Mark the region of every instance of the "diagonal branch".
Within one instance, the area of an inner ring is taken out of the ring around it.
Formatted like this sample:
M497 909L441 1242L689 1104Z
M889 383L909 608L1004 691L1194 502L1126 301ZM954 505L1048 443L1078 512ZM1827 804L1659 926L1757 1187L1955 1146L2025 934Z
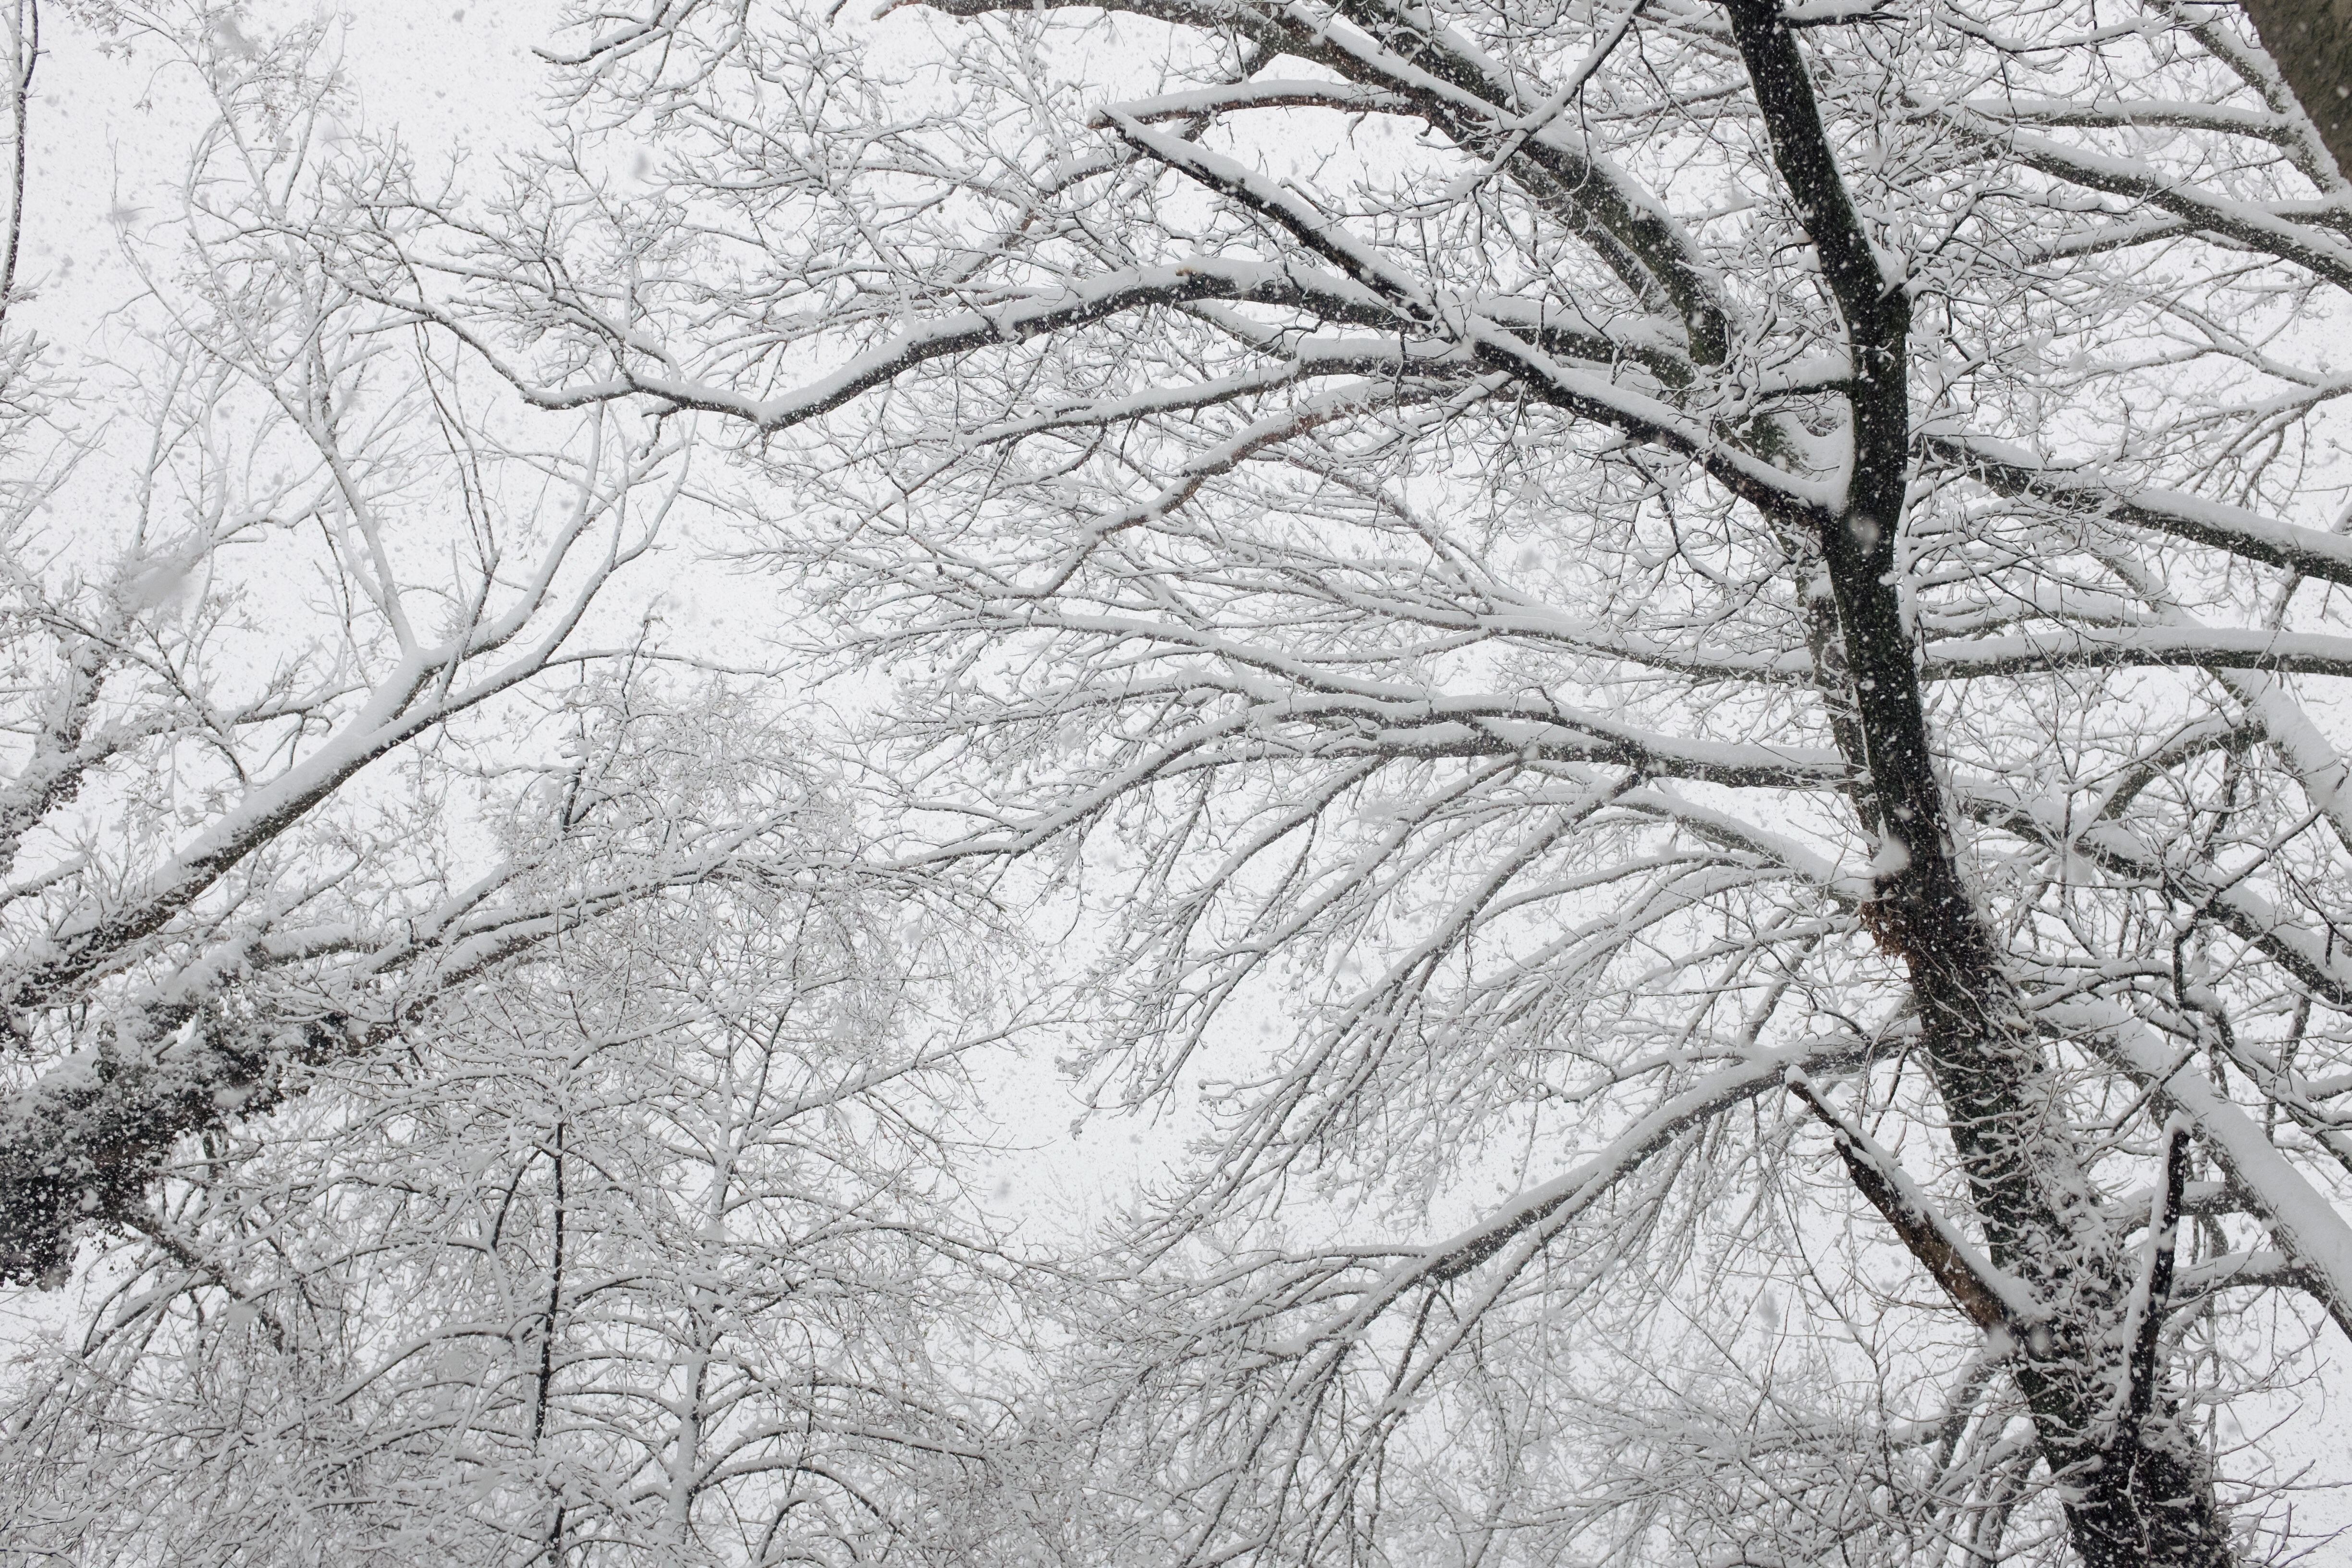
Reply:
M1982 1329L2031 1330L2045 1315L2024 1283L1978 1256L1973 1247L1940 1212L1887 1152L1829 1104L1801 1070L1790 1069L1786 1085L1825 1124L1854 1184L1891 1225L1906 1247L1968 1316Z

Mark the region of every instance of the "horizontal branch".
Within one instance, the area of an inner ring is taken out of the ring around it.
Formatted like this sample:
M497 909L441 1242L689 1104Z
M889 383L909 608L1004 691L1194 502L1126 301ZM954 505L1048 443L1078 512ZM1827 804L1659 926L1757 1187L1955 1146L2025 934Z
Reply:
M1980 437L1928 435L1921 439L1929 456L1979 479L2001 495L2039 500L2064 511L2104 518L2205 544L2237 556L2291 570L2309 577L2352 585L2352 539L2277 521L2250 510L2174 491L2111 483L2088 469L2051 467L2020 448Z
M1949 680L2037 671L2109 668L2199 668L2344 676L2352 674L2352 637L2242 628L2112 627L2084 626L2067 629L1930 644L1922 667L1922 679Z
M2112 130L2158 129L2186 130L2249 137L2291 147L2299 140L2299 130L2288 118L2270 111L2183 100L1971 100L1960 107L1983 121L2020 126Z

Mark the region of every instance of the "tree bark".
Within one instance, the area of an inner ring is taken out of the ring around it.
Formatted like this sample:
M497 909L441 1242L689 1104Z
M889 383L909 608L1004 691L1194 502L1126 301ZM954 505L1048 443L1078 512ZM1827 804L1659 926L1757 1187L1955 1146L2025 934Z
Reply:
M2352 0L2242 0L2242 9L2289 88L2309 115L2339 171L2352 178Z

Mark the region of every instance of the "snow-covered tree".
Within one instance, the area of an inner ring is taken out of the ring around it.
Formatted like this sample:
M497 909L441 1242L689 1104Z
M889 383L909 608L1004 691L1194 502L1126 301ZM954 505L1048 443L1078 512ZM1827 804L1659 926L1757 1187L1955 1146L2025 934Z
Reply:
M740 431L751 549L838 610L808 636L900 682L886 760L949 848L1060 865L1098 943L1107 1020L1087 1060L1105 1094L1205 1100L1214 1130L1192 1173L1138 1221L1122 1351L1096 1350L1059 1391L1108 1479L1073 1540L1178 1561L1997 1562L2216 1564L2295 1549L2269 1422L2352 1321L2352 1231L2342 1214L2352 1061L2352 802L2326 681L2352 673L2345 433L2352 191L2314 120L2234 8L2182 3L1349 0L935 0L867 22L752 0L667 0L587 12L561 55L576 87L566 144L494 211L371 209L323 242L352 289L461 340L541 405L707 412Z
M530 719L513 701L539 686L644 650L635 629L593 619L600 595L644 551L683 482L676 435L617 408L517 429L465 369L332 279L297 230L364 194L368 160L340 157L313 28L262 52L200 11L174 36L149 24L135 40L166 83L194 84L215 110L190 161L184 212L123 233L144 288L92 342L51 342L4 269L5 471L0 491L0 634L6 759L0 802L0 1280L62 1279L79 1226L147 1227L146 1191L180 1139L274 1104L305 1067L385 1044L436 997L603 910L718 869L767 825L728 823L595 863L601 880L549 883L536 857L492 861L465 852L471 782L512 756L496 745ZM18 148L39 12L28 0L13 13ZM19 217L37 222L41 171L18 164Z
M988 1451L1013 1371L995 1224L971 1197L963 1063L1004 1026L973 952L991 921L932 875L877 862L813 742L744 658L721 678L667 649L642 563L692 496L685 422L603 405L560 416L525 408L466 354L338 279L335 233L415 199L410 161L364 132L315 20L278 34L231 5L68 7L205 114L176 210L118 227L142 288L89 342L45 341L41 292L0 271L0 614L6 775L0 792L0 977L8 1024L0 1089L0 1562L565 1564L969 1562L997 1525ZM25 147L41 11L14 7L14 142ZM9 237L39 230L39 166L16 160Z
M992 1234L957 1183L964 1163L949 1097L980 1013L956 943L884 883L795 873L780 856L579 925L423 1015L397 1051L326 1057L283 1110L209 1132L167 1167L150 1225L89 1264L73 1324L20 1359L0 1450L0 1521L11 1546L83 1562L662 1564L967 1561L985 1528L988 1444L1005 1416L989 1394L997 1268ZM583 706L579 765L547 781L605 823L647 828L772 815L805 845L841 844L847 823L790 752L793 742L744 701L605 699ZM541 856L535 813L504 824L517 855Z

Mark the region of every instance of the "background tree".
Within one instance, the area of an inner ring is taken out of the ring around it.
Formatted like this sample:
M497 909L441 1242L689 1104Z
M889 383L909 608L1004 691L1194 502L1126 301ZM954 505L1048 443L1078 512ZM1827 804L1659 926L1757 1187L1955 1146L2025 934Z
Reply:
M520 430L501 423L478 382L335 280L289 231L323 221L331 165L396 177L400 166L332 151L333 102L310 28L262 50L202 9L175 35L151 18L139 38L199 83L217 111L192 154L184 212L128 248L148 288L121 313L135 328L121 360L40 341L23 310L7 321L7 465L0 633L6 661L7 783L0 790L0 994L10 1037L0 1110L0 1280L62 1280L78 1226L146 1226L145 1194L179 1140L274 1104L309 1064L383 1044L443 993L629 899L710 875L767 825L715 823L600 868L618 879L551 885L530 859L483 864L464 853L470 773L499 765L498 730L457 733L538 682L622 656L650 657L641 628L591 609L648 542L684 483L676 433L614 408ZM18 108L36 59L29 4L16 16ZM423 743L440 754L404 777L383 763Z
M1073 895L1108 918L1099 1081L1141 1100L1205 1091L1216 1135L1136 1233L1132 1338L1078 1430L1138 1434L1141 1494L1100 1493L1102 1539L1191 1563L1424 1552L1607 1550L1622 1561L2003 1561L2211 1563L2291 1551L2253 1415L2352 1307L2352 1235L2343 1221L2345 765L2299 680L2352 672L2331 594L2351 579L2337 402L2352 206L2319 127L2229 9L1926 6L1138 0L1069 7L948 0L860 37L790 8L680 0L580 26L573 142L492 215L336 233L356 288L461 337L545 406L628 401L737 421L768 557L835 600L849 647L905 683L892 763L958 853L1061 857ZM1631 1367L1664 1391L1595 1411L1559 1391ZM1402 1473L1443 1507L1390 1513ZM1780 1322L1764 1351L1739 1345L1768 1298ZM639 195L598 174L637 154Z
M97 1258L71 1331L26 1355L0 1454L10 1549L90 1563L169 1560L588 1564L969 1561L989 1521L987 1446L1004 1417L985 1384L994 1243L957 1178L967 1158L951 1111L961 1058L983 1041L969 981L950 984L958 947L883 885L810 876L807 850L843 840L849 824L750 703L593 689L577 703L579 761L544 784L585 803L562 858L624 859L692 817L789 821L769 858L566 931L487 984L445 997L404 1034L405 1049L324 1059L299 1100L207 1134L166 1169L152 1227ZM518 857L550 849L540 814L515 812L502 826ZM561 861L538 872L551 892L591 872Z
M970 1560L1021 1540L989 1460L1020 1358L994 1223L975 1200L964 1061L1008 1026L973 954L993 928L985 904L880 860L774 689L693 670L625 580L675 512L694 510L685 423L604 405L561 416L518 408L467 360L339 281L316 237L412 199L410 163L362 132L320 23L288 31L214 5L110 15L142 57L208 97L181 208L126 244L145 286L121 362L16 338L5 614L14 783L1 797L0 978L14 1026L0 1116L0 1284L58 1289L6 1296L14 1340L0 1382L0 1563L756 1563ZM26 7L17 91L35 58Z

